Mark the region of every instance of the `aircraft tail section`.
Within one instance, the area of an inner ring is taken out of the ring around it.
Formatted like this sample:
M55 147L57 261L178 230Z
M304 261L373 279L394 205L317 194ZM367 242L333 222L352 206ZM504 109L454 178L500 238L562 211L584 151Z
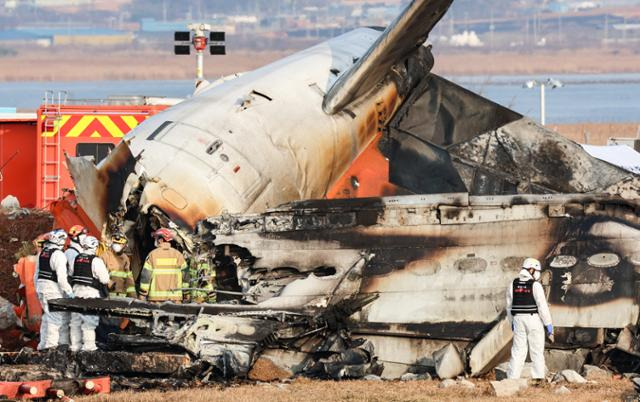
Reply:
M329 114L337 113L350 103L365 94L381 82L390 71L392 66L404 60L421 46L422 46L431 30L447 11L453 0L413 0L399 16L387 27L383 33L368 50L366 54L355 63L353 67L338 79L325 96L323 104L324 111Z

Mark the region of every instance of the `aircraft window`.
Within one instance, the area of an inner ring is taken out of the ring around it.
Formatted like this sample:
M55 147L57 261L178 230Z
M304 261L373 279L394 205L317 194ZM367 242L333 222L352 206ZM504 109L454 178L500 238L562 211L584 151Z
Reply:
M206 153L210 155L212 155L219 149L222 144L222 141L220 140L216 140L207 148Z
M476 273L485 271L487 267L487 261L481 258L473 257L475 258L467 258L461 259L455 262L455 266L458 270L469 273Z
M438 261L432 260L421 259L409 262L406 266L406 271L416 276L428 276L436 274L440 270L441 266Z
M589 257L587 261L589 265L600 268L609 268L617 266L620 262L620 258L616 254L610 253L600 253Z
M173 123L172 121L165 121L148 136L147 139L148 140L150 141L155 139L166 127Z
M97 164L101 161L108 156L112 149L114 149L115 145L110 143L80 143L76 145L76 157L89 156L93 157L95 164Z
M577 261L577 258L573 256L569 255L557 255L559 256L555 256L550 265L553 268L570 268L576 265Z
M516 272L520 270L522 266L522 264L526 257L511 256L503 259L502 259L501 263L501 267L503 271L508 272Z

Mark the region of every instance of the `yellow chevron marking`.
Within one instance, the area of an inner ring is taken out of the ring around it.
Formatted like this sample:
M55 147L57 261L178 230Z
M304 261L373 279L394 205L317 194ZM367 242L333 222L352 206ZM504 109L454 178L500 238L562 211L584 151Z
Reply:
M128 115L130 116L120 116L123 120L130 128L131 129L135 128L140 123L134 118L136 117Z
M112 137L116 138L120 138L124 136L124 134L115 124L111 119L110 117L106 116L96 116L97 120L104 126L111 135Z
M63 115L58 119L54 120L54 122L53 131L43 131L41 135L43 137L54 137L60 130L60 128L64 126L71 117L71 115ZM44 121L46 117L47 116L41 115L41 120Z
M66 137L79 137L82 133L91 123L95 118L95 116L83 116L74 127L70 129L65 136Z

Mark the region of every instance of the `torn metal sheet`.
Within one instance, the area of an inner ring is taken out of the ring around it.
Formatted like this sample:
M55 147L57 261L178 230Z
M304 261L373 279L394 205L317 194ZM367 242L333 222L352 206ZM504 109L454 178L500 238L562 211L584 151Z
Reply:
M109 347L129 349L134 345L139 348L164 352L157 355L144 353L131 355L124 352L78 354L75 363L82 372L93 372L106 360L112 361L110 373L138 373L140 368L151 374L161 373L180 376L186 371L192 377L205 379L212 375L216 379L246 378L258 360L261 365L256 370L264 370L265 361L259 358L264 349L286 349L304 356L304 364L290 365L291 375L301 374L324 378L360 378L368 374L379 374L383 367L377 363L372 343L352 338L346 330L346 318L374 300L375 296L358 296L333 300L331 305L320 308L312 306L298 311L275 310L258 306L244 310L242 305L184 305L169 303L158 305L120 301L120 307L113 307L113 301L96 299L85 303L70 299L53 300L50 306L53 310L116 315L135 319L143 332L136 335L112 336ZM188 355L165 354L171 350L184 350ZM205 313L207 306L211 312L218 311L215 315Z
M429 74L412 93L389 125L388 133L383 142L383 151L389 159L390 180L416 193L468 192L475 195L537 193L584 193L600 191L631 176L628 172L595 158L584 152L581 146L500 105L494 103L434 74ZM423 175L417 172L430 172Z
M362 266L353 272L359 287L348 289L361 295L375 294L379 297L349 319L349 328L356 334L394 339L405 338L464 341L471 352L471 372L479 374L491 369L509 343L508 324L496 324L504 310L505 290L519 271L524 257L533 256L541 260L545 268L544 282L555 326L559 327L559 343L572 347L593 347L593 340L585 331L601 328L622 328L638 320L637 290L632 281L636 274L635 251L640 242L640 223L636 214L637 201L602 195L555 195L452 197L446 198L411 196L364 200L319 201L294 203L257 215L228 215L211 218L200 223L197 231L208 246L222 253L231 252L255 284L244 291L244 298L255 301L254 290L271 297L257 303L257 307L324 303L331 296L322 283L338 283L355 266ZM335 254L346 257L334 264L319 277L314 274L318 257ZM272 281L271 273L288 266L290 282ZM580 327L585 334L561 336L562 328ZM356 255L370 256L359 265L352 260ZM408 359L403 362L407 369L416 363Z
M469 355L469 368L471 376L477 376L485 374L510 355L510 348L513 337L513 331L510 323L506 317L497 322L489 331L472 349Z

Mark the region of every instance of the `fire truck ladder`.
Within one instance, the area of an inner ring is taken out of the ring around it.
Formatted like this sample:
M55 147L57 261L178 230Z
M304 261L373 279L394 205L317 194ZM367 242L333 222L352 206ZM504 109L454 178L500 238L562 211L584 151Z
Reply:
M67 102L67 91L61 91L55 92L48 89L45 93L42 115L44 115L42 135L42 168L43 188L42 192L43 206L47 206L51 202L57 200L60 194L61 162L61 140L60 125L62 117L61 112L61 106Z

